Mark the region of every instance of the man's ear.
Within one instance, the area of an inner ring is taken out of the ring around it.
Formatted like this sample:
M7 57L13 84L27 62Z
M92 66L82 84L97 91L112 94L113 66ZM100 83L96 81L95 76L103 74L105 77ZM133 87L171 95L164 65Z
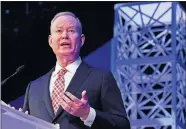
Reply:
M50 34L48 37L48 41L50 48L52 45L52 36Z
M81 48L84 44L85 40L85 35L83 34L81 34Z

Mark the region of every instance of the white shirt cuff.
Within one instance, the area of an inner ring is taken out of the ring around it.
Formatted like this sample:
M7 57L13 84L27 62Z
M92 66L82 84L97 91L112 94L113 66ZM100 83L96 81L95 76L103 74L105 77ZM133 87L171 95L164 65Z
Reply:
M90 111L87 118L84 120L83 120L80 118L84 123L86 126L91 127L94 121L96 116L96 112L95 109L94 109L90 107Z

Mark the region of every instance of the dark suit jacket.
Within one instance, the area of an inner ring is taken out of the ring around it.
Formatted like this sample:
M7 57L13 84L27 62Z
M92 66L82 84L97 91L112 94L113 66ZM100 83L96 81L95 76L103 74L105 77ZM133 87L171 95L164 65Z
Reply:
M88 100L90 106L96 110L96 117L91 127L93 129L130 129L130 124L127 118L126 112L123 104L120 91L117 85L115 80L110 72L107 72L100 69L94 68L90 66L83 62L82 62L77 70L68 87L67 90L68 91L80 99L82 91L85 90L87 91ZM76 117L71 115L65 111L60 107L57 112L57 115L54 115L49 91L49 83L51 75L54 69L54 68L43 76L29 83L26 91L24 104L23 111L29 110L29 114L49 122L54 123L59 123L61 129L85 129L90 127L84 125L83 121L81 121L79 117Z

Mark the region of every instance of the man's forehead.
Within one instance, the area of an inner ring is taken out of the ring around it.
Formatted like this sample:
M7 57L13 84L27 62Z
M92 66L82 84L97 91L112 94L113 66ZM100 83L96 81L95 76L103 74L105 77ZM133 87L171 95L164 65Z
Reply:
M56 28L61 28L65 27L72 28L77 28L77 26L73 24L67 24L69 25L62 24L58 24L53 26Z

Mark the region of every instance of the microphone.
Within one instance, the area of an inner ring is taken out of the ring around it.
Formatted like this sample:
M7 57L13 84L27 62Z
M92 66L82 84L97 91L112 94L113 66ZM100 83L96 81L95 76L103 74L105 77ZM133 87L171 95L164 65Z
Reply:
M20 66L17 68L15 73L14 73L10 76L1 82L1 87L3 85L10 79L17 74L22 71L25 67L23 64L22 66Z

